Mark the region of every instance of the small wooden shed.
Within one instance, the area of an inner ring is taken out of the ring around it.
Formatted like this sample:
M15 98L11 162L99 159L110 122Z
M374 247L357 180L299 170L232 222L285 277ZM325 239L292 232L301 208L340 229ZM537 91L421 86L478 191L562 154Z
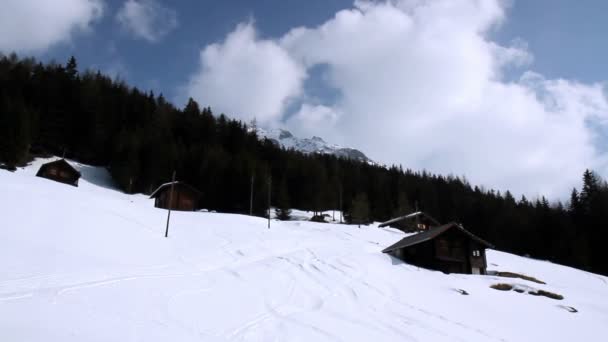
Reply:
M383 253L387 253L406 262L422 267L442 271L446 273L486 274L487 263L485 249L494 247L491 244L469 232L457 223L451 223L440 226L434 227L422 232L408 236L383 250Z
M163 184L156 189L149 197L155 199L155 207L174 210L189 211L196 211L199 207L199 201L202 193L195 188L183 182L176 181ZM171 198L171 190L173 187L173 194Z
M432 217L424 212L419 211L395 218L380 224L379 227L390 227L398 229L408 233L411 232L423 231L436 226L440 226L440 223Z
M36 176L45 178L53 180L59 182L75 186L77 187L79 179L82 174L73 167L64 159L60 159L55 161L43 164L37 172Z

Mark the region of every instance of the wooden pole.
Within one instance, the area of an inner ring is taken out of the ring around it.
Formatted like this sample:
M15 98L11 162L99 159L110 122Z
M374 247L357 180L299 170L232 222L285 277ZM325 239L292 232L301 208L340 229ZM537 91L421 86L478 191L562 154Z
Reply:
M270 228L271 214L271 176L269 176L268 181L268 228Z
M420 226L419 215L416 215L415 218L416 225L416 229L420 230ZM418 213L418 203L419 202L415 201L415 213Z
M168 235L169 227L171 211L173 196L174 187L176 175L176 174L175 170L173 173L171 186L169 198L168 214L167 219L165 236L167 239Z
M253 196L254 180L254 176L252 173L251 179L250 196L250 204L249 213L251 217L253 214Z
M342 196L343 188L342 190L342 185L340 182L339 189L339 201L340 219L340 223L343 223L343 215L342 200Z

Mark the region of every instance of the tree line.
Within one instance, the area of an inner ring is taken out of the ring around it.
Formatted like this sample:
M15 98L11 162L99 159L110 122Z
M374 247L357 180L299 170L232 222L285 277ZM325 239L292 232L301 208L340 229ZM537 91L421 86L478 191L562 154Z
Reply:
M462 177L438 175L397 166L380 166L328 155L307 154L281 148L271 140L258 138L253 127L201 106L191 98L184 108L177 108L161 95L143 91L95 71L79 71L74 57L66 63L41 63L32 58L20 58L14 55L0 57L0 165L9 169L22 165L35 156L62 155L89 164L107 167L118 188L129 193L150 193L159 185L170 180L173 171L177 171L178 179L192 184L204 193L201 204L204 208L225 212L266 215L269 187L273 206L278 207L279 218L288 219L290 207L319 212L332 209L343 210L348 223L364 224L406 214L418 207L442 222L455 221L494 244L498 249L553 261L608 275L608 261L600 255L608 234L604 225L608 218L608 184L592 171L585 171L580 190L574 189L568 203L550 203L544 196L537 199L516 198L508 191L504 193L471 185Z

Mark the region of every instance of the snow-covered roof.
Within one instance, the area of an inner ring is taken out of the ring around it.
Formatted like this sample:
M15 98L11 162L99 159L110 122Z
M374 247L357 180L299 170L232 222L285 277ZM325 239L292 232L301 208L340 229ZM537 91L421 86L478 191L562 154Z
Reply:
M384 249L382 252L385 253L391 252L395 250L416 245L429 240L433 239L438 236L450 229L454 228L458 229L468 235L472 239L489 248L493 248L493 245L471 233L460 225L456 223L452 222L441 226L431 228L425 231L405 237L396 243Z
M159 193L172 185L183 187L188 189L198 194L201 194L201 192L192 186L186 183L179 181L174 181L176 182L171 182L165 183L159 186L150 196L150 198L152 198L156 197Z
M440 225L440 223L432 217L429 215L421 211L417 211L417 212L391 219L391 220L384 222L379 225L379 227L383 227L388 226L391 224L404 220L413 218L419 216L423 216L433 222L434 225Z

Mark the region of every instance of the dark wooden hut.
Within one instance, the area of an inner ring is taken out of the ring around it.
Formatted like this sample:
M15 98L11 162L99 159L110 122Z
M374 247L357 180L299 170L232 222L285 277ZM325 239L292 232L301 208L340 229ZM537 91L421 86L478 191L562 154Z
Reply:
M380 224L379 227L390 227L398 229L408 233L411 232L423 231L436 226L440 226L440 223L432 217L424 212L419 211L403 216L397 217L385 222Z
M450 223L445 225L434 227L422 232L406 237L382 251L409 263L426 268L433 269L449 273L486 274L487 265L485 249L494 247L487 242L471 233L458 224Z
M78 181L82 174L73 167L64 159L60 159L55 161L43 164L37 172L36 176L45 178L53 180L59 182L75 186L78 186Z
M149 197L155 199L155 207L160 208L185 211L193 211L199 209L199 202L201 195L200 191L185 183L178 181L166 183L158 187ZM171 198L171 190L173 186L173 194Z

